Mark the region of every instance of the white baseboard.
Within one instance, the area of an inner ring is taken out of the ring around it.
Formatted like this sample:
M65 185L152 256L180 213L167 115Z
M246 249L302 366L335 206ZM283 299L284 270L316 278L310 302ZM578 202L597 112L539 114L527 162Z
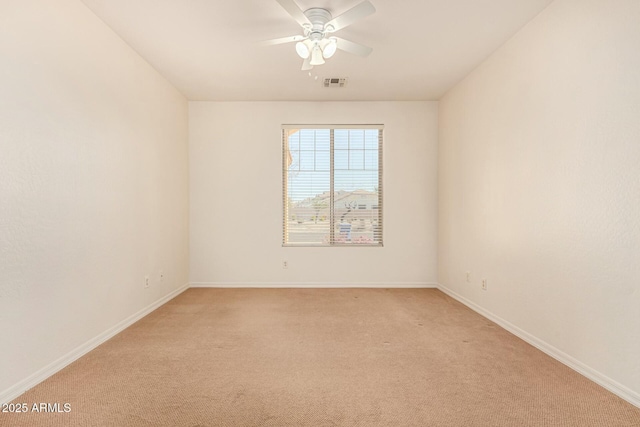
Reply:
M112 327L66 354L13 386L0 393L0 404L8 403L59 371L120 332L189 288L189 284L186 284L118 323Z
M551 345L505 320L499 317L442 285L438 284L438 289L460 302L481 315L494 322L503 328L560 362L613 393L635 406L640 408L640 393L634 391L581 362Z
M338 282L294 282L290 283L278 282L196 282L190 283L190 287L195 288L438 288L438 283L414 282L366 282L360 283Z

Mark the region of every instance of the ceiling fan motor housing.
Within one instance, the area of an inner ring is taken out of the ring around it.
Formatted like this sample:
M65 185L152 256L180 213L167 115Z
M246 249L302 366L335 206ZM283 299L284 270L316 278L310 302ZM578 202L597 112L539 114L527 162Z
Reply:
M325 28L326 23L329 22L332 18L331 14L328 10L320 8L312 8L305 11L304 13L311 23L310 27L305 29L308 33L309 38L314 41L322 40L325 36L325 32L331 31L331 28Z

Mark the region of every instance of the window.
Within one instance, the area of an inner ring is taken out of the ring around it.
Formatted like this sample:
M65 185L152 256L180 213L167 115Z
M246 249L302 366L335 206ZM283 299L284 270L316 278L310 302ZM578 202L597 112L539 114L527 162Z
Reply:
M378 125L324 126L305 126L294 125L282 127L283 161L283 246L382 246L382 141L383 127Z

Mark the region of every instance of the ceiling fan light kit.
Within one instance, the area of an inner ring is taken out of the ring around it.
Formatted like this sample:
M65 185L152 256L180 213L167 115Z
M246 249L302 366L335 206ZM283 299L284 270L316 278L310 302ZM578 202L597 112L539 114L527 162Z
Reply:
M336 38L332 37L328 39L330 40L329 41L323 48L323 55L325 59L329 59L330 58L334 55L337 50L337 42Z
M296 45L296 51L301 58L305 59L309 58L310 52L310 50L306 43L302 42L297 42Z
M324 58L322 54L322 51L319 45L315 45L313 49L311 56L311 58L310 65L315 66L324 64L325 62Z
M351 9L334 19L328 10L321 8L311 8L305 11L301 10L294 0L276 0L302 27L304 35L299 35L280 38L268 41L263 44L270 45L281 44L296 41L295 48L297 54L304 60L302 70L308 70L315 66L324 64L326 59L331 58L338 49L360 56L366 57L372 52L371 48L363 45L333 36L331 34L375 12L374 6L367 0L360 3Z

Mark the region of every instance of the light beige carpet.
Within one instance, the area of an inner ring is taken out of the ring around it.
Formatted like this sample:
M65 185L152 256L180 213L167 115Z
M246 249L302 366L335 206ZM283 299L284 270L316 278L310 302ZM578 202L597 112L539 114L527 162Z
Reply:
M544 354L440 292L433 289L190 289L13 402L17 403L70 403L70 413L0 414L1 426L424 426L640 426L640 410Z

